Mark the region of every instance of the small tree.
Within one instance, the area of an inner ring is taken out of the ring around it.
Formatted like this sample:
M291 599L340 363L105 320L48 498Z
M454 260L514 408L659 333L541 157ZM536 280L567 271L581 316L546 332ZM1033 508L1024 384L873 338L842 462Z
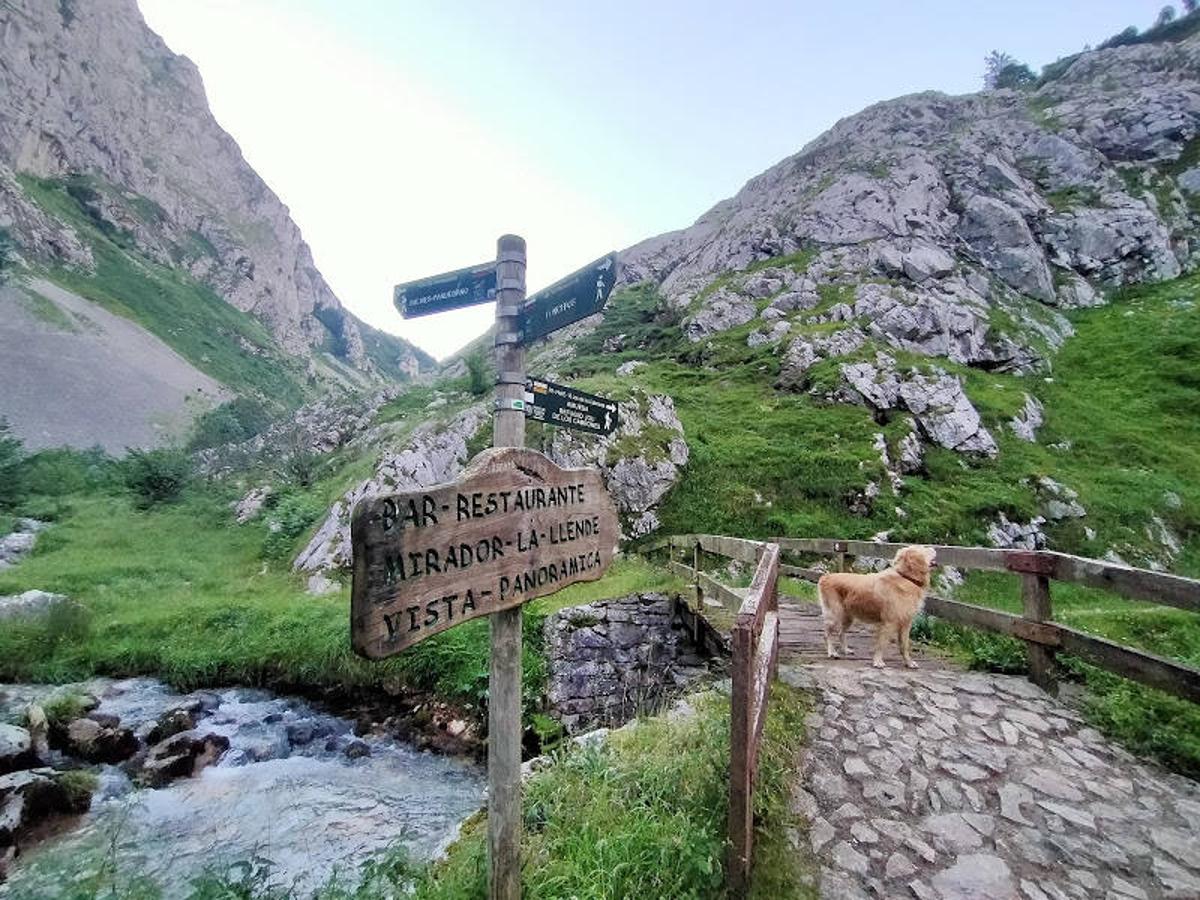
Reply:
M490 386L488 382L488 362L485 353L481 350L475 350L465 358L465 363L468 373L468 385L471 395L480 396L487 392Z
M1036 81L1035 75L1027 65L1013 62L1006 65L997 75L993 87L997 89L1011 88L1018 89L1030 86Z
M1195 12L1200 4L1200 0L1181 0L1185 15L1190 15Z
M307 433L301 426L295 426L287 433L284 443L284 453L282 459L282 475L297 485L306 488L312 485L317 476L321 461L318 453L313 449Z
M1161 9L1155 21L1155 27L1161 27L1169 24L1175 20L1176 16L1176 11L1174 6L1168 4Z
M998 50L992 50L985 58L985 72L983 78L985 89L995 89L1001 73L1008 66L1017 64L1017 60L1009 54Z

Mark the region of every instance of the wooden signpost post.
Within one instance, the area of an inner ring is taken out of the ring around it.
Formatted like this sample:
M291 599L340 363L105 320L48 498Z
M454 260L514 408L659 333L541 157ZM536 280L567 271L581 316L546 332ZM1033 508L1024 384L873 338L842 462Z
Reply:
M371 659L385 658L462 622L487 614L490 620L488 743L488 819L489 895L492 900L517 900L520 896L520 812L522 603L578 582L599 579L611 561L620 535L616 512L597 469L562 469L542 454L523 447L526 404L525 343L601 310L616 280L617 258L612 253L525 302L526 247L523 238L507 234L499 239L496 261L397 286L394 303L405 318L496 300L495 354L496 380L493 448L478 455L456 482L402 494L365 498L353 510L351 526L353 570L351 637L355 651ZM612 402L575 392L570 409L564 395L561 414L546 421L604 434L616 427L616 405L610 417L586 404Z

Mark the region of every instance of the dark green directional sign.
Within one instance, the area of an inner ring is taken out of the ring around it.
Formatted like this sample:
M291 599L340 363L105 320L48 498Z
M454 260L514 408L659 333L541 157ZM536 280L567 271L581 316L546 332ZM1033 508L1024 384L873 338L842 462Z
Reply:
M394 304L404 318L411 318L483 303L494 300L497 284L495 261L482 264L395 286Z
M540 379L530 378L525 381L525 412L528 420L604 435L612 433L619 425L618 405L616 401L580 391L570 387Z
M602 309L616 281L618 261L616 253L611 253L532 296L525 305L523 339L525 343L544 336L595 313Z

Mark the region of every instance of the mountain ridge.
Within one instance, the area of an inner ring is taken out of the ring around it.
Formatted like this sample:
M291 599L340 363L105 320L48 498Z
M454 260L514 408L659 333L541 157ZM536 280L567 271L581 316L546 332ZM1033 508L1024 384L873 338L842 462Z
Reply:
M246 349L246 357L264 353L305 362L290 377L307 392L363 387L410 379L433 367L432 358L405 341L369 327L343 307L314 264L310 250L286 206L248 164L236 142L211 115L199 70L147 27L134 0L62 1L14 0L0 8L0 218L22 265L112 308L134 294L128 283L148 278L183 296L200 287L266 326L272 344ZM222 381L222 375L207 368L204 352L191 354L174 339L170 311L134 305L120 310L182 352L194 366ZM205 325L226 338L242 341L214 322ZM123 269L121 286L109 275L118 263ZM222 382L237 393L247 386Z

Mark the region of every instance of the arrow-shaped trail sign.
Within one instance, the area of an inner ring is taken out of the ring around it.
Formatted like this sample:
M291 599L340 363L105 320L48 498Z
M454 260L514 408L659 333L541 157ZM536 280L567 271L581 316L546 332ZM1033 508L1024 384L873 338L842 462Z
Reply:
M603 308L615 284L618 267L617 253L610 253L531 297L525 304L523 339L525 343L544 336L593 314Z
M394 303L403 318L411 318L479 304L494 300L497 285L496 262L488 262L481 264L395 286Z
M525 410L527 419L534 421L602 435L611 434L619 426L619 407L616 401L542 379L530 378L525 381Z

